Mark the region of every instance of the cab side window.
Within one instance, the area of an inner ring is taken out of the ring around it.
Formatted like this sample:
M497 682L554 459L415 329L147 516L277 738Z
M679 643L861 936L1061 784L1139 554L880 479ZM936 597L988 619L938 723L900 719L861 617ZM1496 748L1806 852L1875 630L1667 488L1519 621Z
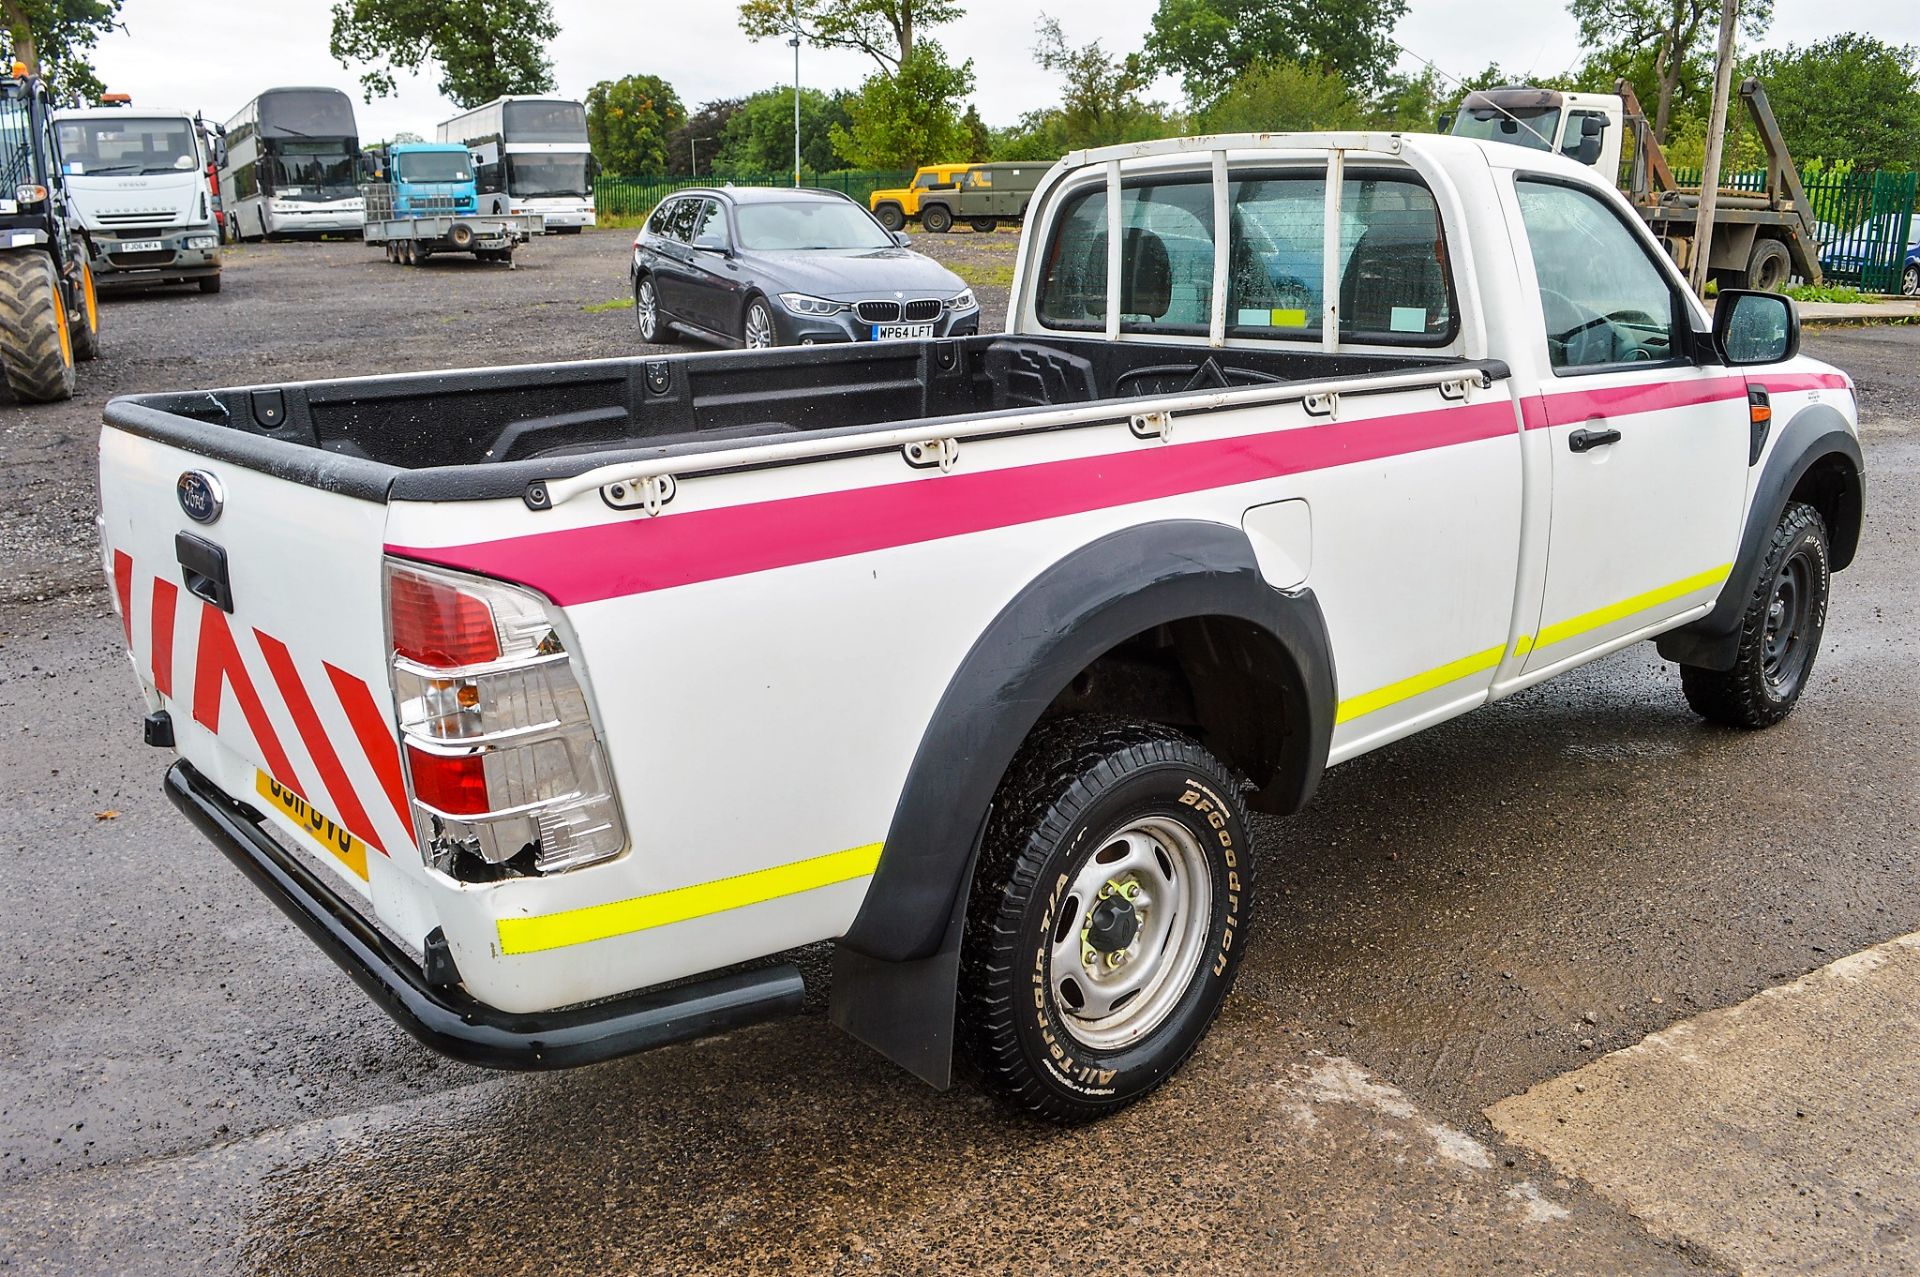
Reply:
M1556 373L1574 373L1629 364L1671 361L1676 355L1675 335L1681 304L1677 293L1619 214L1595 194L1575 186L1524 178L1516 180L1518 203L1539 286L1550 363Z
M693 236L693 228L699 217L703 202L696 198L684 198L676 204L669 228L671 238L689 244Z
M706 236L730 242L725 214L718 202L712 198L700 202L698 211L693 221L688 239L692 243Z
M1206 178L1181 177L1126 185L1121 192L1122 245L1121 250L1120 329L1125 332L1205 334L1210 320L1213 262L1211 186ZM1038 295L1038 310L1042 321L1055 328L1093 330L1105 325L1108 266L1107 196L1105 186L1093 186L1069 198L1051 241Z

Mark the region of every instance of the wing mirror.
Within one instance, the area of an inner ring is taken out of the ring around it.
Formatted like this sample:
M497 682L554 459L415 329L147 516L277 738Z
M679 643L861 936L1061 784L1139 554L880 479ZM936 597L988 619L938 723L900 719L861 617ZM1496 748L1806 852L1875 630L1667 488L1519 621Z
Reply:
M1745 366L1783 362L1797 354L1800 346L1800 323L1796 306L1792 299L1777 293L1742 290L1724 290L1719 293L1714 310L1713 342L1724 363L1729 366Z
M900 247L908 247L910 244L910 238L907 232L903 231L893 231L891 236L895 244Z

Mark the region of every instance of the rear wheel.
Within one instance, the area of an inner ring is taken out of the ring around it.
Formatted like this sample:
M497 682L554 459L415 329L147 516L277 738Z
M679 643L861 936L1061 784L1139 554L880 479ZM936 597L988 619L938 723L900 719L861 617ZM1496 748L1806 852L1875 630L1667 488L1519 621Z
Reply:
M987 234L995 231L997 227L997 219L992 217L976 217L969 220L969 224L972 230L977 233Z
M898 232L905 227L905 217L900 205L893 203L882 203L874 212L875 217L888 232Z
M1756 241L1749 255L1746 270L1746 286L1755 290L1773 292L1784 288L1791 274L1791 260L1787 247L1778 240L1761 239Z
M1253 875L1239 782L1194 740L1157 724L1087 716L1060 719L1038 727L1012 763L996 797L968 909L963 945L961 1022L968 1046L987 1083L1016 1107L1059 1121L1090 1121L1140 1099L1172 1074L1210 1027L1232 983L1243 948Z
M929 232L938 234L949 232L953 223L952 214L944 205L932 204L923 208L921 215L922 226Z
M1807 684L1823 634L1830 582L1827 531L1822 517L1813 506L1797 502L1788 504L1772 536L1757 584L1743 616L1739 648L1734 667L1725 671L1682 665L1682 689L1691 708L1702 717L1720 724L1753 729L1770 726L1787 717Z
M671 340L671 330L661 309L655 284L649 275L642 275L635 284L635 317L638 334L641 341L648 344L665 344Z
M13 394L25 402L48 402L72 398L75 384L74 353L68 319L51 259L45 253L31 250L0 255L0 367Z
M1906 266L1902 276L1902 294L1908 296L1920 296L1920 264Z
M79 361L93 361L100 351L97 295L90 265L83 263L81 269L81 313L73 317L72 332L72 343L75 359Z

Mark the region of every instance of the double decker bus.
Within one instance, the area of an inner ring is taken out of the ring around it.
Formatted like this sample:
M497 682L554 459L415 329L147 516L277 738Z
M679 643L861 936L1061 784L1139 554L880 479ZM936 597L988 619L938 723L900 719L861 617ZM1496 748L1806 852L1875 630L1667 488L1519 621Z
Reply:
M334 232L359 234L364 222L364 203L356 184L357 128L350 99L340 90L320 87L288 87L265 90L226 123L226 161L218 175L230 234L239 239Z
M578 101L535 96L504 96L439 124L436 141L465 144L475 166L481 214L541 214L548 231L575 233L596 223L592 184L596 169L588 143L584 106Z

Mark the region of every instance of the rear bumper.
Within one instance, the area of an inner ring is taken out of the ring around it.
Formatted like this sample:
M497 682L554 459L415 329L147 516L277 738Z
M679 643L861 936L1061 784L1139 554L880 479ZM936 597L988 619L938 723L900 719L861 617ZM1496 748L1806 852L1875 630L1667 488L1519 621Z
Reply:
M164 786L169 799L235 864L398 1023L419 1041L449 1057L490 1068L532 1070L574 1067L712 1034L799 1011L805 990L797 969L784 965L711 977L692 983L562 1010L519 1014L500 1011L472 998L460 988L432 986L413 958L337 897L330 887L262 829L254 812L232 800L183 759L168 770Z

